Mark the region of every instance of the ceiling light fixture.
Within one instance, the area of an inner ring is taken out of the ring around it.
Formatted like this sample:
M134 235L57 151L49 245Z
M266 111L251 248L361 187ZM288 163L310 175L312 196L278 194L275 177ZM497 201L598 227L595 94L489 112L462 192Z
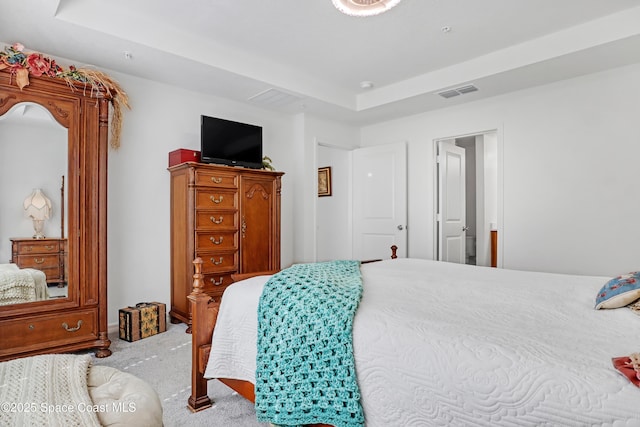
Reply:
M370 16L382 13L396 6L401 0L332 0L335 7L343 13L353 16Z

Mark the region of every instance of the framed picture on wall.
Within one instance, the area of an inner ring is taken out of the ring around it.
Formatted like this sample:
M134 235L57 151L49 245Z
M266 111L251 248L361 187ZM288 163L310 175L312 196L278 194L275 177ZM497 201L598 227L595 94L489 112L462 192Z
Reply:
M331 175L331 167L323 167L318 169L318 197L327 196L332 196Z

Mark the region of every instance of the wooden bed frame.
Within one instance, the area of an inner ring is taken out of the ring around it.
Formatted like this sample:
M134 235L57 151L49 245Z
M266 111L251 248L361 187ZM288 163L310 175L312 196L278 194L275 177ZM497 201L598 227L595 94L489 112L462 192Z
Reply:
M195 270L192 293L187 297L190 301L192 322L191 330L192 338L192 357L191 394L188 400L188 407L191 411L196 412L212 407L212 402L207 393L207 384L208 380L204 378L204 374L211 349L212 334L215 327L221 301L221 297L211 297L204 290L202 268L203 260L197 257L193 262ZM255 402L254 385L247 381L232 379L217 379L250 401ZM234 282L260 275L269 275L274 274L278 271L268 271L243 274L232 275ZM397 246L393 245L391 249L391 259L397 258ZM381 260L368 260L361 263L375 262ZM315 427L329 426L322 424L314 424Z

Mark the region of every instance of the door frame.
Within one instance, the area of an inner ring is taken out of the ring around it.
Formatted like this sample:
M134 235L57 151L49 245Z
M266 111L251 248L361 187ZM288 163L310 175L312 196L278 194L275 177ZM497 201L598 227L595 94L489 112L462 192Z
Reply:
M313 195L312 210L311 214L313 227L311 235L312 243L312 248L311 258L314 262L318 262L318 223L317 170L318 167L327 166L318 164L318 152L321 147L332 149L345 152L349 159L349 174L347 191L349 200L353 200L353 152L355 150L368 147L354 146L347 146L328 143L314 136L312 156L314 168L313 177ZM353 204L349 203L348 208L349 222L348 229L349 250L353 258L354 246L353 232L354 228L353 223ZM408 190L409 180L407 175L406 180L407 191L406 198L407 205L406 207L405 230L408 230L409 209L408 202ZM408 256L408 242L409 238L408 231L405 231L406 235L406 242L404 250L405 256ZM402 141L405 145L405 149L408 150L407 141ZM407 158L407 172L409 166Z
M497 224L498 238L497 267L502 268L504 264L504 255L505 251L504 242L504 163L504 143L503 138L504 132L502 126L483 130L465 133L443 136L433 139L431 143L432 147L433 191L433 246L434 261L438 259L438 249L440 237L438 231L438 167L437 163L438 147L438 141L452 139L495 133L497 142Z

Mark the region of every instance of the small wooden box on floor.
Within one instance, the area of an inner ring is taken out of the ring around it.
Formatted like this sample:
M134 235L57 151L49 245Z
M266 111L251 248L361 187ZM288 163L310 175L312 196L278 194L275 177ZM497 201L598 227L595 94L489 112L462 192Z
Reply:
M166 305L158 302L151 302L149 303L140 303L133 307L124 308L119 310L119 338L131 342L139 340L166 331Z

